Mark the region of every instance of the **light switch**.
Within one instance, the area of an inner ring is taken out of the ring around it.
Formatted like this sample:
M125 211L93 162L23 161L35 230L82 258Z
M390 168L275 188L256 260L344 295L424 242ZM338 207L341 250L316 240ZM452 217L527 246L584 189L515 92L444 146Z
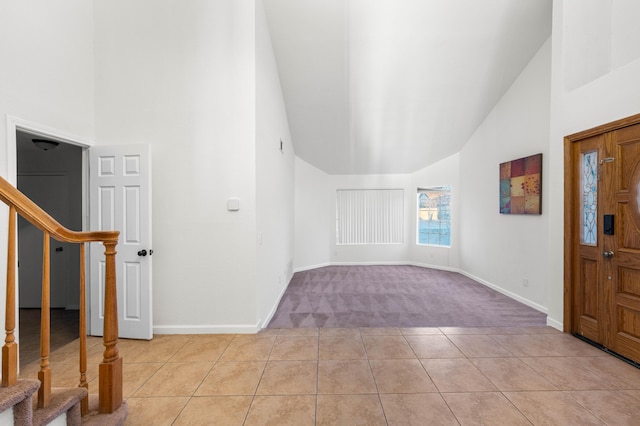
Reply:
M238 211L240 207L239 202L240 204L240 200L239 199L231 198L233 199L228 199L227 206L228 211Z

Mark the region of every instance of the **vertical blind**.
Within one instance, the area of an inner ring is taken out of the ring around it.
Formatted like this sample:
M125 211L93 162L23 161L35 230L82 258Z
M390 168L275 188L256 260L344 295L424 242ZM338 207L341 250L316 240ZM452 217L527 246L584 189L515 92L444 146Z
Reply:
M336 241L337 245L360 244L402 244L404 239L404 189L338 189L337 193L336 210Z

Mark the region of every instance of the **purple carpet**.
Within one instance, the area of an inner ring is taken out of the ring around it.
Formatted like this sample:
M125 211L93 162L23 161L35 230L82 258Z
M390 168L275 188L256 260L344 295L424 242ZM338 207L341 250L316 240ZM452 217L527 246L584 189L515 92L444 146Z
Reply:
M295 273L270 323L267 328L335 327L436 327L455 326L464 327L493 326L533 326L546 325L546 315L470 279L458 273L412 266L330 266L311 270Z

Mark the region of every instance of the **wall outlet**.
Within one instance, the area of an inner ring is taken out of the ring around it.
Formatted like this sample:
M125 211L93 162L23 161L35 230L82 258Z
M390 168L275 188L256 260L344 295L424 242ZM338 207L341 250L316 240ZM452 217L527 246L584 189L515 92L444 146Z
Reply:
M529 283L527 278L522 278L522 284L524 287L528 287Z

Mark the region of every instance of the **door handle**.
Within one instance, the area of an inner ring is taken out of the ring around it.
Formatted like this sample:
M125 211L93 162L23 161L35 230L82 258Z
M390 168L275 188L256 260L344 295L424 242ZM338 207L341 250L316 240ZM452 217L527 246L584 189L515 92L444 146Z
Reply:
M614 252L612 251L603 251L602 254L603 257L606 258L612 258L614 256Z
M141 250L137 252L138 256L142 256L143 257L147 255L147 250L143 250L145 249Z

